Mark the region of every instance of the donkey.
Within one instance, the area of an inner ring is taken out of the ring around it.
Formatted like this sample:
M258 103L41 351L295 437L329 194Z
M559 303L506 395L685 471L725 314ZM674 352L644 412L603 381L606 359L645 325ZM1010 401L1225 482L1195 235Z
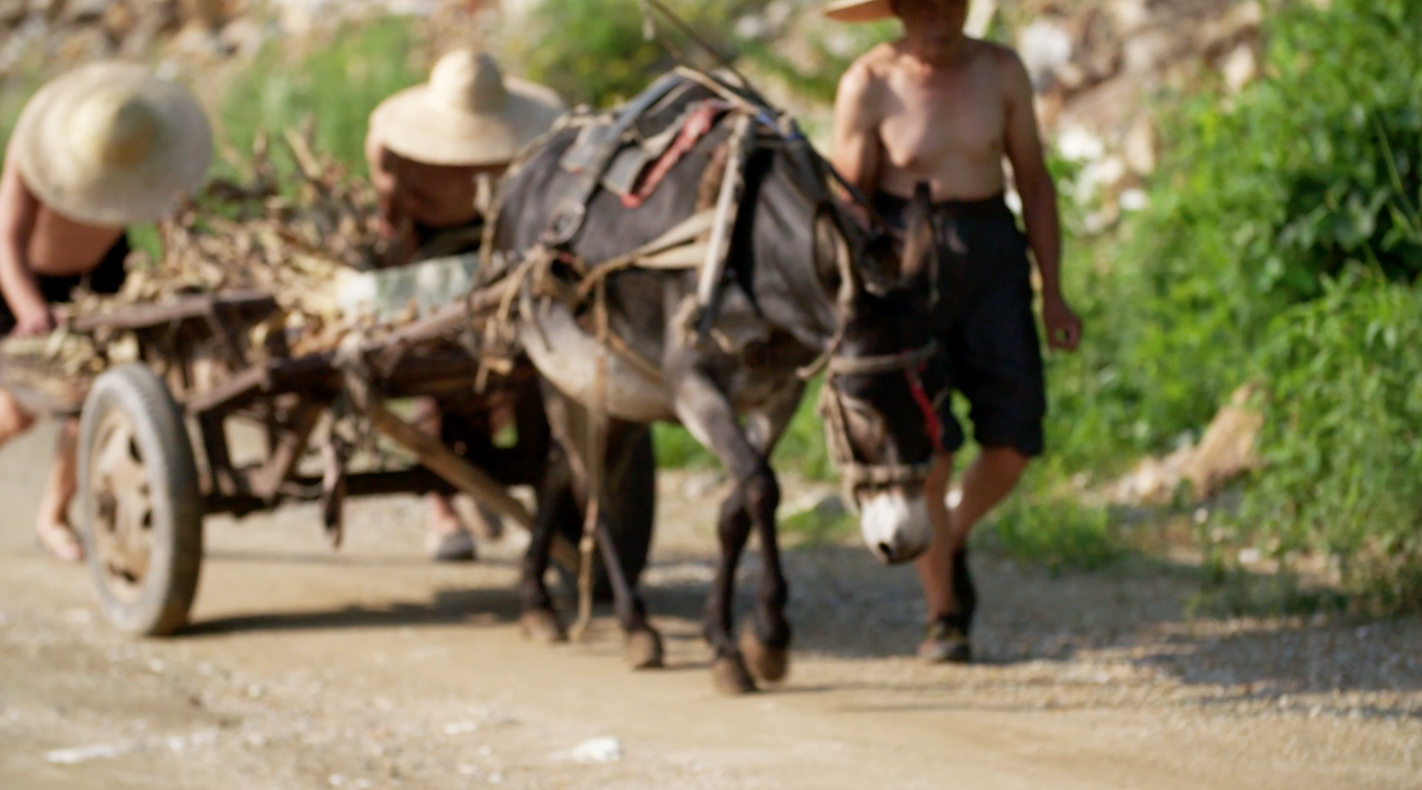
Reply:
M831 190L831 169L785 117L754 104L757 120L748 151L744 182L709 342L694 331L698 271L628 268L605 279L605 326L623 352L606 356L601 374L594 367L605 347L580 323L577 306L538 296L527 282L521 286L516 337L545 380L550 421L560 444L573 456L575 475L585 475L588 459L582 432L592 381L597 378L611 433L654 421L678 422L720 459L734 482L718 513L719 558L704 613L704 635L714 650L713 681L719 692L739 695L786 676L792 630L785 616L789 588L781 566L775 519L781 491L768 459L806 391L804 369L819 361L828 374L822 394L835 459L850 466L849 503L860 510L862 530L879 558L902 562L924 551L932 538L921 487L932 452L932 411L916 377L916 363L926 357L928 284L924 266L897 266L883 234L869 231ZM657 238L707 204L733 124L722 122L686 152L642 205L632 210L605 188L594 193L576 239L559 245L559 252L590 270ZM508 176L492 246L514 267L543 241L576 177L559 165L579 134L576 129L555 131ZM661 665L662 647L639 596L616 569L607 528L599 523L596 534L613 583L615 610L626 636L627 660L635 669ZM544 584L552 526L539 520L523 567L525 632L552 642L565 638ZM731 634L736 566L753 530L759 539L765 562L752 624L737 642ZM656 111L683 117L696 102L727 96L703 84L670 95ZM860 271L881 272L876 288Z

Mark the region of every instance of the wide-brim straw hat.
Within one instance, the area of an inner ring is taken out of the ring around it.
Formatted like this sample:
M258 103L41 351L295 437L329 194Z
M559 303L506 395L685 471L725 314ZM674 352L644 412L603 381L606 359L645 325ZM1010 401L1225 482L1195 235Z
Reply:
M513 160L524 147L545 133L566 110L565 104L552 89L514 78L506 78L491 55L461 48L444 56L434 65L429 82L403 90L381 103L371 115L371 130L386 149L410 160L435 165L469 166L503 164Z
M17 124L10 151L27 186L45 206L73 220L99 226L118 226L155 221L171 213L181 199L199 187L212 159L212 132L204 111L181 85L158 78L143 66L105 60L83 66L46 84L26 105Z
M891 18L895 16L888 0L836 0L827 5L821 12L826 16L837 21L851 23L871 22Z

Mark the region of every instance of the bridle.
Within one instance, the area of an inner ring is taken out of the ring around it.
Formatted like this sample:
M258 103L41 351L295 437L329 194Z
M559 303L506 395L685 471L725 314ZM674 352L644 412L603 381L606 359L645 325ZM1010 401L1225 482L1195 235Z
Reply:
M834 378L841 376L867 376L903 374L924 420L925 428L938 454L943 452L941 422L923 385L920 374L937 350L936 342L929 340L924 346L891 354L857 357L840 356L831 352L825 365L826 378L820 393L819 410L824 422L831 459L840 475L846 507L857 510L857 493L860 488L921 483L926 480L932 467L932 460L916 464L867 463L859 460L854 451L848 428L842 396L834 385Z

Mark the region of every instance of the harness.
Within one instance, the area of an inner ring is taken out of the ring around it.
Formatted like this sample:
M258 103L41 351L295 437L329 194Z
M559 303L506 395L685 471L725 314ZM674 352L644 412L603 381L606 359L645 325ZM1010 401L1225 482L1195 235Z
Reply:
M857 510L858 489L869 486L884 486L920 483L928 477L933 461L916 464L869 463L860 461L853 448L846 419L843 397L834 386L833 378L840 376L868 376L902 373L923 419L936 453L943 454L942 424L922 383L920 374L937 349L936 343L931 340L923 346L892 354L862 357L830 356L825 362L826 380L820 391L818 410L823 419L831 458L840 475L845 503L849 508Z

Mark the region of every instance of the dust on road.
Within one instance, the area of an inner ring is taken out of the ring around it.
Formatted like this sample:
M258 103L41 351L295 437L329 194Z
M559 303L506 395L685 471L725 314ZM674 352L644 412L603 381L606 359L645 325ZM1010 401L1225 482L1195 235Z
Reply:
M976 557L984 594L977 667L925 667L910 659L922 613L910 571L881 568L858 546L792 549L787 555L797 647L790 682L766 693L730 700L713 693L696 617L709 580L715 490L699 475L665 475L648 601L668 639L670 669L635 675L622 667L619 634L604 613L589 643L545 649L522 641L515 624L518 535L486 550L483 562L467 567L432 566L421 557L420 502L399 497L355 505L342 551L327 550L313 510L299 507L239 522L210 520L208 557L190 632L168 640L134 641L116 635L100 618L84 568L60 566L34 550L29 527L52 433L42 432L7 448L0 463L0 788L470 788L872 788L1422 788L1422 621L1184 620L1180 612L1195 583L1181 574L1148 567L1054 579L1004 560ZM575 750L595 737L604 739L585 755Z

